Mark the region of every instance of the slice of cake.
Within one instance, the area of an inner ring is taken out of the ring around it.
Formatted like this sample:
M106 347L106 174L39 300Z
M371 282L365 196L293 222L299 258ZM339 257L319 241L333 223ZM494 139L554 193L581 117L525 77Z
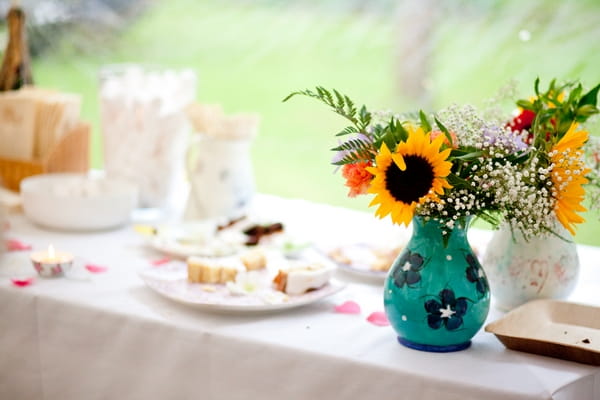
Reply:
M192 256L187 259L187 263L188 281L195 283L206 283L223 284L229 281L234 281L240 268L241 267L232 262L228 262L225 260L221 260L197 257Z
M288 269L280 269L273 281L276 290L292 295L297 295L305 293L310 290L321 288L329 282L334 270L333 266L328 266L318 263L311 263L311 264L295 266Z
M244 254L239 257L241 261L248 271L259 270L265 269L267 264L267 259L265 254L263 250L259 248L251 250Z

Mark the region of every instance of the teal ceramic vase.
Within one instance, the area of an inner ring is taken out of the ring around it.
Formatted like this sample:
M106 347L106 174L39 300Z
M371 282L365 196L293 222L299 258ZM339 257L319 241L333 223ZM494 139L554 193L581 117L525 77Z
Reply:
M391 267L384 284L384 303L386 315L397 334L400 343L413 349L436 352L447 352L461 350L469 347L472 338L484 324L490 307L489 285L483 269L469 244L467 237L468 220L459 218L449 235L443 235L440 223L432 220L428 221L416 215L412 221L413 231L411 239Z

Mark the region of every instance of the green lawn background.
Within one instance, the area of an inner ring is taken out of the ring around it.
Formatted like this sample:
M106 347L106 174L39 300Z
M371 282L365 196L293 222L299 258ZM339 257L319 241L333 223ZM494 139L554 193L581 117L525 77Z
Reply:
M94 123L93 166L101 166L102 160L97 93L98 72L101 66L112 63L135 62L178 68L192 67L199 77L197 100L204 103L221 103L228 112L253 111L262 116L260 132L253 146L253 159L258 191L288 197L296 197L366 210L369 198L348 199L340 176L333 173L330 148L336 144L333 134L344 126L344 121L309 98L297 98L287 103L280 102L289 92L318 85L337 88L372 109L411 110L421 105L403 94L396 80L398 63L397 48L399 37L412 33L404 26L400 26L397 14L364 7L361 13L339 1L259 1L176 0L158 2L111 40L84 50L73 50L72 38L66 37L33 64L36 83L40 86L81 93L83 97L83 118ZM432 105L435 109L453 103L469 102L478 105L513 78L517 81L520 95L530 96L533 81L538 75L546 84L551 78L580 79L588 87L600 81L600 55L597 49L597 39L600 35L600 3L592 1L539 1L519 1L455 2L438 2L443 8L421 23L434 25L429 65ZM577 242L600 245L600 224L598 214L587 213L588 222L579 227ZM597 120L589 126L594 134L599 134L600 126ZM530 40L521 40L529 32Z

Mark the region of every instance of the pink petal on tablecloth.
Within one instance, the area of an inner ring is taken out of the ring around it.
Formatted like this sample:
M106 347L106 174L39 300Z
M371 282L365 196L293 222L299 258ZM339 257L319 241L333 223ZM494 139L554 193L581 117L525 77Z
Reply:
M91 264L87 264L86 266L85 264L85 269L91 273L103 273L108 271L108 267L99 265Z
M12 278L11 281L12 282L14 286L21 287L25 287L30 285L34 282L34 278L30 277L28 278Z
M375 312L371 313L367 318L367 321L377 326L387 326L391 325L387 317L384 312Z
M8 239L5 244L6 246L7 251L20 251L31 250L32 246L30 245L15 239Z
M347 301L342 304L335 306L335 312L345 314L360 314L361 310L361 309L359 304L353 301Z
M151 264L154 266L160 266L168 263L172 260L168 257L166 257L164 258L151 261Z

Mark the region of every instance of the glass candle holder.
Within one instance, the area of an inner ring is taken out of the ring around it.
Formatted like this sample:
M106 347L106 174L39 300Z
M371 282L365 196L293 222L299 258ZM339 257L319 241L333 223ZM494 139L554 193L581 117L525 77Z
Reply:
M55 251L53 246L51 244L46 251L32 253L30 257L34 268L41 277L49 278L62 276L72 268L74 258L70 253Z

